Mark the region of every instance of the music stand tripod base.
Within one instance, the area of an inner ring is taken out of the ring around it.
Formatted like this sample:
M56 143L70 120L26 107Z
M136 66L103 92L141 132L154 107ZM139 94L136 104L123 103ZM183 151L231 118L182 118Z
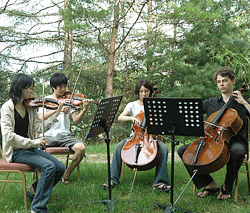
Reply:
M114 206L114 202L117 202L113 200L101 200L99 201L91 201L94 203L100 203L104 204L108 206L108 210L111 211L113 210Z
M179 212L190 213L194 213L193 211L180 208L173 206L168 205L160 204L157 203L156 205L160 208L166 210L163 212L168 213L177 212L175 211ZM200 212L195 212L198 213Z
M109 199L105 200L95 201L92 202L96 203L100 203L107 204L108 206L109 211L113 211L114 201L112 200L111 183L110 160L110 142L109 133L116 114L120 105L123 96L119 96L110 98L103 99L101 100L94 118L93 122L89 131L85 139L96 136L101 133L106 133L105 144L106 142L107 148L107 157L108 177L108 183Z
M166 212L173 212L175 203L173 202L174 190L174 152L176 143L175 140L175 135L186 136L205 136L204 128L202 99L200 98L143 98L145 113L147 130L148 134L163 135L172 135L171 150L171 193L170 200L171 206L161 205L166 207ZM190 212L190 210L178 209L185 212Z

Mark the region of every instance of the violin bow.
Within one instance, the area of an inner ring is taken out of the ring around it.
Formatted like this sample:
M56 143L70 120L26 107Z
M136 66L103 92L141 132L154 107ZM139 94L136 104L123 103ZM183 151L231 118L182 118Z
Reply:
M42 127L42 137L44 138L45 125L44 124L44 112L45 106L44 108L45 102L45 79L43 82L43 103L42 104L43 112ZM45 147L42 147L42 149L45 149Z
M74 86L70 99L72 99L75 91L78 80L79 80L80 74L82 70L81 68L79 72L75 83Z

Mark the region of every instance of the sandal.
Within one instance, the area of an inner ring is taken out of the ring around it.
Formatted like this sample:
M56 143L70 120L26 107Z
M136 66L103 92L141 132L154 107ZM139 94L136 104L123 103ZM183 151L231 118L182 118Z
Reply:
M165 184L163 184L159 185L153 186L153 190L157 191L166 192L167 193L171 191L171 186L169 186Z
M202 198L215 194L221 190L218 188L210 188L212 189L208 188L204 188L201 195L205 192L209 192L208 193L207 195L203 197L199 195L196 195L201 198Z
M106 190L104 189L108 188L108 181L102 185L103 189ZM113 188L117 185L115 183L111 181L111 188Z
M229 195L230 197L223 199L224 198L219 198L219 200L228 200L232 198L231 192L227 190L224 189L224 185L222 185L221 188L221 193L222 193L221 197L224 195Z
M66 185L68 185L70 183L68 179L66 179L63 177L62 176L61 182Z

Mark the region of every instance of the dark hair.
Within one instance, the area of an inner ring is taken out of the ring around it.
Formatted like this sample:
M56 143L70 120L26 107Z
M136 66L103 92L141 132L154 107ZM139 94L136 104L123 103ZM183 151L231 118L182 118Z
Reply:
M153 93L153 87L149 81L147 80L139 80L136 85L135 88L134 92L137 99L139 98L139 92L141 87L143 86L148 89L150 90L150 95L149 95L150 97Z
M52 87L56 88L58 86L63 85L67 85L68 79L63 73L55 73L51 76L50 81L50 85L51 89Z
M229 79L231 80L235 79L235 75L232 68L228 67L222 67L221 69L214 73L214 78L213 78L216 83L217 79L218 74L219 75L223 77L228 76Z
M10 88L9 95L12 100L15 106L18 102L20 102L22 94L23 94L22 90L26 88L29 88L30 86L34 86L34 80L32 78L25 74L20 73L20 74L15 75L13 79L12 80L11 86Z

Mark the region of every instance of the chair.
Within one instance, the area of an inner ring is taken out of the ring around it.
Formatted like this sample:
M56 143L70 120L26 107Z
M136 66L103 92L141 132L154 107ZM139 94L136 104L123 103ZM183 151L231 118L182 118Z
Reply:
M26 186L26 180L25 173L32 172L36 173L36 169L26 164L14 163L9 163L6 159L2 157L2 153L1 146L0 147L0 173L6 173L5 179L0 179L0 182L4 183L1 189L1 192L3 192L6 184L7 182L16 183L21 183L23 184L24 198L25 209L28 209L27 199ZM17 179L9 179L10 172L11 173L19 173L21 176L21 178ZM36 176L36 181L38 177L36 174Z
M242 166L245 166L245 171L239 171L236 178L235 183L235 202L239 201L238 200L238 196L239 180L239 173L243 172L246 173L248 184L248 190L250 194L250 184L249 167L248 163L249 161L249 148L248 146L248 150L244 160L243 161ZM249 118L247 119L248 131L247 135L248 141L249 143L250 129L250 125Z
M74 152L70 150L66 147L48 147L44 150L47 152L52 155L67 155L66 160L66 169L68 168L68 164L69 160L73 160L70 157L71 154L74 154ZM77 167L77 180L80 181L80 164L78 164Z
M72 160L72 158L70 158L70 155L75 153L74 152L70 150L66 147L46 147L45 151L50 154L53 155L67 155L66 160L66 169L68 168L68 164L69 160ZM77 180L80 181L80 167L78 163L77 170ZM41 135L38 133L36 133L36 137L38 137Z

